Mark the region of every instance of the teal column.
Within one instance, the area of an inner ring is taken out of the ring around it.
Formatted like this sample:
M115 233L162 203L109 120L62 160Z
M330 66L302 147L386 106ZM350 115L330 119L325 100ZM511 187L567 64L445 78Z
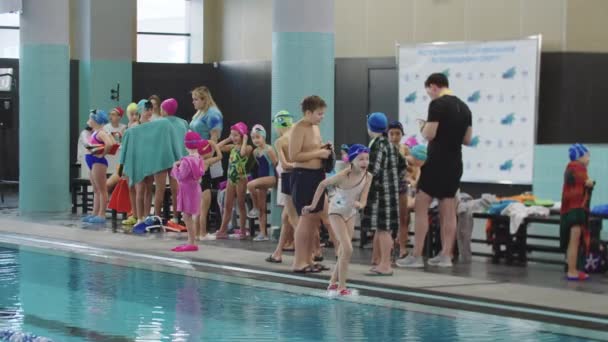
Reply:
M297 121L302 115L300 105L303 98L310 95L318 95L326 101L328 107L320 127L322 136L324 141L333 141L334 135L334 1L330 0L274 0L273 5L272 69L272 114L284 109L292 113ZM280 211L273 209L271 220L273 225L280 225ZM273 193L273 203L276 203L276 194ZM276 138L276 133L272 132L273 142Z
M136 0L82 0L75 4L73 20L76 28L75 50L75 58L79 60L79 126L83 128L88 117L89 110L93 108L108 110L119 105L125 108L132 100L132 67L134 58L136 39ZM120 83L120 101L111 100L110 90L115 88ZM128 122L125 115L123 122Z
M20 25L20 45L19 120L19 208L22 213L53 212L61 212L70 209L69 182L69 13L69 0L23 0L23 12Z

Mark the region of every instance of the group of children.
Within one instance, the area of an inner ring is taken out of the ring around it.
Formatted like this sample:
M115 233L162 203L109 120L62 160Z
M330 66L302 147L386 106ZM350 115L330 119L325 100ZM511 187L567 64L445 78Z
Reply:
M246 217L258 219L260 231L253 241L268 241L266 200L269 189L279 186L278 205L283 206L281 240L276 250L281 250L293 242L299 214L304 215L321 205L322 195L329 189L331 194L325 222L337 251L339 263L332 276L332 289L345 290L346 272L352 251L351 241L358 210L369 210L363 217L372 228L378 230L374 242L374 272L379 275L389 273L393 244L392 233L398 231L400 256L406 254L409 213L413 205L413 195L420 169L426 158L426 149L423 145L409 146L402 144L404 129L398 121L389 125L384 113L373 113L368 116L368 125L371 141L369 147L358 144L342 145L343 158L335 176L325 179L316 190L312 203L306 203L300 213L296 212L290 196L291 180L286 177L294 165L289 156L289 134L295 118L286 111L280 111L273 117L273 125L279 135L274 147L266 143L267 131L262 125L254 125L250 130L244 122L238 122L230 127L230 136L218 142L219 134L212 134L214 129L222 127L221 114L215 116L220 122L210 122L207 114L201 114L197 103L204 102L194 89L193 103L197 111L184 137L185 156L174 163L170 171L171 181L177 183L173 200L174 220L180 211L188 233L188 243L175 247L174 252L198 251L197 240L226 239L235 203L239 214L239 224L231 236L238 239L247 239ZM108 164L127 129L175 114L178 104L173 98L161 102L157 96L127 106L128 126L120 123L124 111L119 107L113 109L109 117L102 109L91 112L87 123L91 134L84 143L89 152L85 155L94 192L94 206L92 214L82 220L91 223L104 223L108 198L108 189L113 187L123 175L118 171L106 180L109 166L111 171L115 166ZM209 175L209 168L222 160L222 153L229 153L221 226L215 234L208 234L206 230L208 207L205 203L205 191L210 189L213 182ZM138 212L140 197L146 202L152 202L152 189L145 185L145 196L135 195L135 186L130 186L129 197L134 215L125 220L124 224L135 224L133 232L146 232L137 229L138 225L147 224ZM256 179L248 178L250 157L257 163ZM254 207L247 213L245 197L248 191ZM267 261L280 263L280 253L271 255ZM219 113L212 98L206 112L214 109ZM197 129L200 120L206 124L203 129ZM165 184L156 184L164 193ZM389 218L384 213L387 207L390 211ZM155 200L155 212L159 212L158 204ZM201 131L205 138L192 129ZM397 217L398 227L394 224Z

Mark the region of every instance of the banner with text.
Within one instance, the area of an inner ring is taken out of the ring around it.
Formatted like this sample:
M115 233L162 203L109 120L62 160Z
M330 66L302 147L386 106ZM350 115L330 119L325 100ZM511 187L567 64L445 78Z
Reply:
M431 73L440 72L447 75L453 93L469 106L473 116L473 144L469 147L463 147L464 174L461 181L469 182L531 184L533 175L533 154L535 141L537 97L539 64L539 36L528 39L513 41L443 43L403 46L399 47L399 117L406 129L406 140L426 143L419 133L416 119L426 120L430 100L424 88L424 82Z

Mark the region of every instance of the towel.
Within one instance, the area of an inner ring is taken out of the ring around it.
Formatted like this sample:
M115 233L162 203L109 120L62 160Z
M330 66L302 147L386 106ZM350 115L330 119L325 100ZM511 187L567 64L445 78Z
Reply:
M123 173L128 176L130 186L140 182L146 177L171 168L174 162L181 159L186 153L183 140L188 127L186 121L176 117L160 118L154 121L136 126L128 129L123 137L120 158L120 162L123 166Z

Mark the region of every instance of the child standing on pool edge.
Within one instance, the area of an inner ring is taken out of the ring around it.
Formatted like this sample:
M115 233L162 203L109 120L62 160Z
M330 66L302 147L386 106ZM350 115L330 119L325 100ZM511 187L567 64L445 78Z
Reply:
M94 130L89 141L90 153L85 155L85 160L90 171L90 180L94 192L93 215L86 216L82 222L101 224L105 223L105 217L108 201L108 194L106 184L106 177L108 162L105 157L115 143L111 135L104 131L103 126L109 122L107 113L101 110L94 110L90 113L87 125Z
M198 133L190 131L184 136L184 143L189 154L173 164L171 172L171 177L175 178L179 184L177 196L177 210L182 212L184 221L188 232L188 243L174 248L171 251L178 252L197 251L198 247L195 242L196 234L196 226L199 221L198 216L200 212L202 191L200 187L200 181L205 171L204 162L197 150L202 147L205 143Z
M329 291L337 291L341 295L348 295L352 292L346 288L347 271L352 253L352 240L356 215L358 211L366 206L367 197L373 177L367 170L369 163L369 148L359 144L355 144L349 147L348 156L348 166L336 175L322 181L317 188L311 204L303 208L303 212L307 213L316 208L327 187L334 186L335 190L329 202L329 221L339 242L338 247L338 261L335 269L330 279Z
M399 152L398 148L391 144L384 134L388 128L388 121L384 113L376 112L368 115L367 120L368 133L371 139L369 156L370 162L368 171L374 175L367 205L364 210L361 225L371 231L375 231L373 243L372 262L373 266L369 275L388 276L393 274L391 263L391 254L394 245L392 235L396 233L399 227L399 182L404 176L406 169L405 160Z
M247 184L247 188L250 192L253 204L253 208L247 216L251 218L258 218L260 229L260 233L253 241L268 241L267 225L266 201L268 189L273 188L277 182L275 170L277 163L277 156L273 148L266 144L266 132L263 126L257 124L252 127L251 135L252 141L256 148L253 153L258 166L257 178L251 181Z
M567 262L568 266L567 275L567 280L574 281L583 281L588 279L589 275L583 271L583 265L578 264L580 254L578 249L583 248L583 251L588 251L590 244L590 233L588 229L589 207L591 195L591 191L595 184L593 180L588 177L587 168L590 161L590 155L588 150L583 144L574 144L569 149L569 155L570 161L566 167L564 175L564 181L562 193L562 200L560 214L561 218L560 231L560 247L567 252Z
M228 239L229 237L227 232L234 205L234 201L236 197L239 213L239 230L234 236L239 239L245 239L248 235L245 227L246 221L246 208L245 201L247 182L247 165L248 159L252 151L252 147L247 144L248 140L248 128L246 124L241 121L231 126L230 136L219 143L218 145L223 152L230 152L227 176L228 180L226 188L226 194L220 229L215 234L216 239Z

